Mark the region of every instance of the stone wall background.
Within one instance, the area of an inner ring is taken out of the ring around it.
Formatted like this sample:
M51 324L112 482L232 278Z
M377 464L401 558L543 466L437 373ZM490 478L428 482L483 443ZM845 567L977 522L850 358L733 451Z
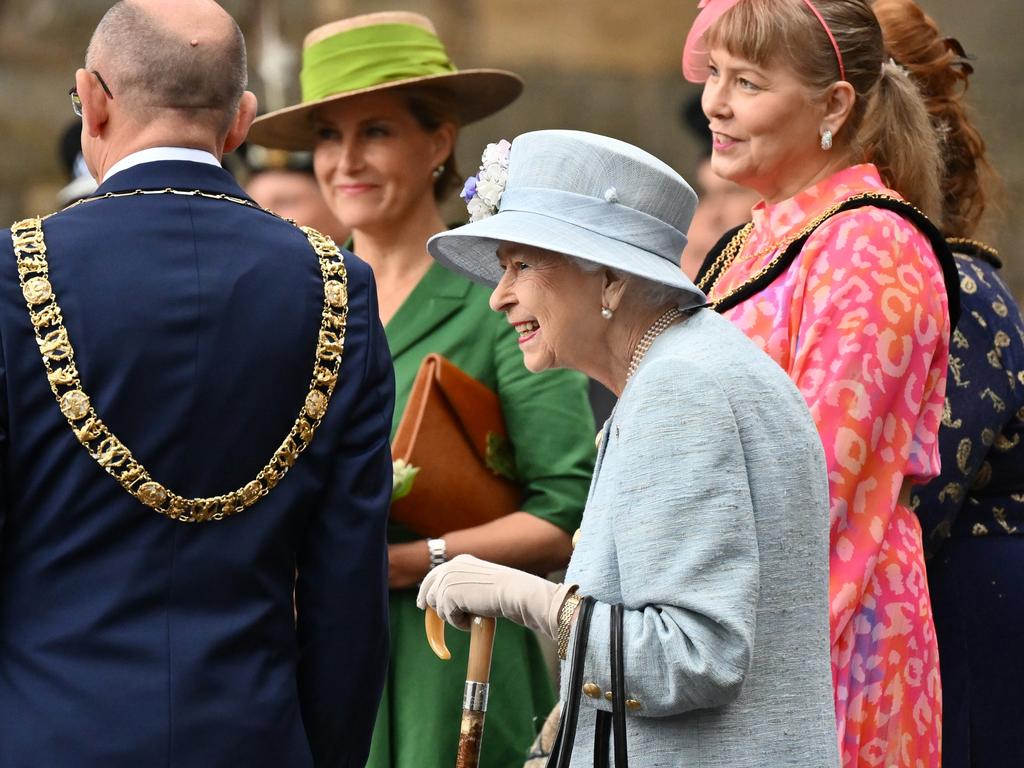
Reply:
M251 85L269 109L297 99L297 51L305 32L322 23L358 13L401 7L431 16L457 65L502 67L517 71L528 84L522 98L500 114L465 129L460 141L459 162L463 172L474 170L484 143L532 129L556 127L584 129L616 136L650 150L689 177L699 150L679 121L681 103L697 90L682 80L678 67L682 41L695 12L696 0L403 0L396 4L370 0L224 0L223 4L238 19L249 42ZM0 221L7 223L22 215L52 211L56 192L65 183L56 148L60 133L73 118L66 93L82 60L89 35L111 0L0 0L0 155ZM1024 255L1018 254L1024 231L1024 155L1019 128L1024 122L1024 96L1021 85L1024 55L1019 39L1024 26L1024 4L1019 0L981 0L965 14L963 0L918 0L948 34L954 34L976 58L970 99L1002 180L1001 206L990 215L982 237L1000 248L1006 263L1005 273L1018 298L1024 298Z

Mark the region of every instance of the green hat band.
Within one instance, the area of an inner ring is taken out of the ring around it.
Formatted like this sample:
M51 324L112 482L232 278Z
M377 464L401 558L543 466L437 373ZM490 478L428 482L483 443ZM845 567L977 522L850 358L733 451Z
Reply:
M417 26L404 24L382 24L349 30L329 37L305 49L301 74L302 100L306 102L386 83L408 79L457 72L440 41L434 34Z

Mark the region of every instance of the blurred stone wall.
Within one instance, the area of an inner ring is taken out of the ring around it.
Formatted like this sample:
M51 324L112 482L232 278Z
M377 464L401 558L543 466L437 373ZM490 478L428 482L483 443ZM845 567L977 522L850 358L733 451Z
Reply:
M528 84L523 98L498 115L464 129L460 142L459 161L462 172L474 170L484 143L532 129L558 127L585 129L615 136L644 147L690 176L699 149L680 122L680 106L696 89L682 80L678 67L682 41L695 12L696 0L407 0L394 4L367 0L223 0L248 35L253 89L270 108L297 97L296 50L305 32L322 23L358 13L395 8L419 11L433 18L457 65L515 69ZM0 0L0 133L6 144L0 155L0 220L5 224L20 215L53 210L56 191L65 183L55 150L60 133L73 118L66 93L83 58L89 35L110 0ZM1024 150L1018 129L1024 122L1020 75L1024 67L1024 52L1018 38L1024 27L1024 4L1019 0L983 0L965 14L963 0L918 0L949 34L956 35L976 59L971 95L977 118L1002 179L1002 206L989 217L983 237L1002 249L1006 275L1019 298L1024 298L1024 253L1018 254L1024 233Z

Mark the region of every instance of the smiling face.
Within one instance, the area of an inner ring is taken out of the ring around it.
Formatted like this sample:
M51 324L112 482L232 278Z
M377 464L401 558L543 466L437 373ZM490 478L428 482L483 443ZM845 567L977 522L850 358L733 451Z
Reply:
M504 242L499 246L497 255L503 271L503 276L491 295L490 304L495 311L504 312L519 334L519 344L524 356L524 363L529 370L536 373L550 368L570 368L589 372L587 352L601 348L599 342L606 330L607 323L601 316L603 279L600 272L585 272L570 258L545 250L520 244Z
M709 121L713 139L712 169L719 176L754 190L770 203L790 197L826 174L834 158L820 148L821 131L826 121L826 104L824 99L816 98L791 68L779 64L760 66L728 52L724 47L714 47L710 56L710 76L706 82L702 98L702 107Z
M332 211L346 226L361 230L377 229L407 220L412 211L422 206L433 206L433 172L450 154L454 128L427 132L410 112L402 97L393 91L381 91L351 97L321 107L315 118L317 141L314 152L314 170L322 192Z

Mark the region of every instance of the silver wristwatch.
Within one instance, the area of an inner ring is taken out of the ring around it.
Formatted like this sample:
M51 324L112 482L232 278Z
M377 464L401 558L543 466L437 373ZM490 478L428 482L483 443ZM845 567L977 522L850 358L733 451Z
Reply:
M430 561L430 569L432 570L438 566L446 562L447 558L446 553L446 548L445 539L436 538L438 539L428 538L427 543Z

